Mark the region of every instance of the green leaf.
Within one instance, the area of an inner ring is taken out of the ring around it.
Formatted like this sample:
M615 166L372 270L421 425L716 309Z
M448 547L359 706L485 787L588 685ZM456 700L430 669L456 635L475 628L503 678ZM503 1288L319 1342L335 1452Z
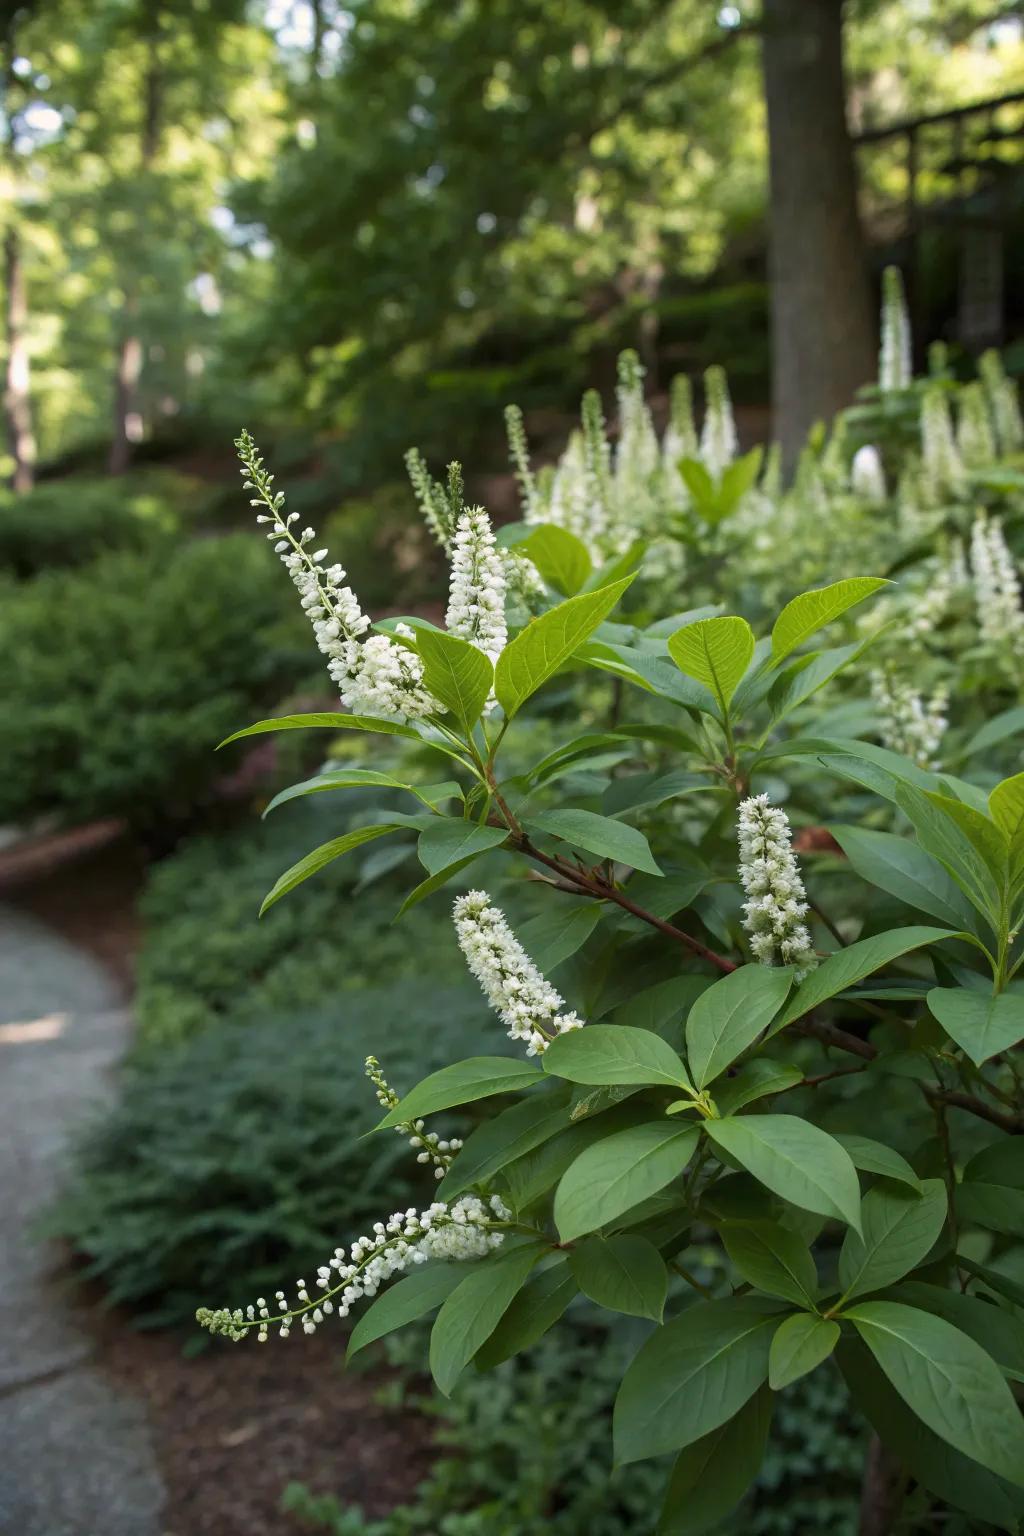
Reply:
M591 560L586 547L580 539L566 529L554 524L541 524L516 548L530 559L545 582L568 597L574 596L585 586L593 571Z
M761 1221L754 1223L723 1226L720 1234L730 1258L744 1279L756 1288L805 1308L814 1308L818 1290L818 1280L814 1260L807 1246L793 1233L774 1222Z
M1018 837L1024 824L1024 772L1002 780L992 791L988 800L989 814L1010 843Z
M369 770L354 768L329 771L287 787L272 798L263 812L264 817L282 804L317 793L360 787L378 787L398 789L415 793L413 786L396 778L391 774Z
M531 622L502 652L495 669L495 693L508 718L512 718L524 702L556 672L605 619L634 580L631 576L593 592L574 597Z
M555 1194L554 1217L561 1239L566 1242L599 1228L668 1185L684 1171L697 1145L700 1133L696 1127L681 1127L665 1120L647 1123L606 1136L580 1153L562 1176Z
M438 1308L467 1276L465 1265L441 1263L419 1266L376 1297L367 1311L360 1316L349 1337L346 1359L350 1361L356 1353L375 1341Z
M778 1391L812 1371L831 1355L840 1337L840 1326L833 1321L805 1312L801 1312L783 1321L773 1336L769 1359L769 1385L773 1391Z
M436 875L456 864L495 848L506 841L509 832L504 828L477 824L460 818L437 817L420 835L417 851L421 862L430 875Z
M537 1261L547 1249L542 1242L528 1242L497 1254L464 1278L443 1304L431 1331L429 1357L431 1374L440 1391L446 1396L450 1394L464 1368L491 1335Z
M922 847L937 858L975 907L994 925L998 925L1001 900L1002 872L992 867L995 848L991 845L1002 836L995 825L957 801L919 789L912 784L901 784L896 791L895 801L914 826ZM961 810L971 829L970 834L961 819ZM979 833L979 826L988 830Z
M962 1225L976 1225L998 1233L1024 1238L1024 1191L970 1179L957 1186L955 1199L958 1218Z
M680 1451L669 1481L656 1536L699 1536L718 1527L725 1516L739 1503L761 1468L771 1420L772 1395L764 1386L755 1392L733 1418Z
M464 639L441 631L423 630L417 634L416 645L423 662L423 682L431 694L448 708L468 735L480 717L493 686L494 668L489 657Z
M831 1136L810 1123L789 1115L769 1114L706 1121L704 1128L713 1142L775 1194L801 1208L841 1220L858 1230L860 1225L860 1191L856 1171L847 1153Z
M784 607L772 629L772 646L774 662L778 664L814 634L870 595L889 583L885 579L861 577L847 579L825 587L809 591L793 599Z
M917 1416L942 1439L989 1470L1024 1488L1024 1421L1008 1387L991 1357L973 1340L945 1320L899 1303L879 1301L860 1304L846 1313L894 1388Z
M846 1150L855 1166L862 1171L892 1179L907 1185L920 1195L923 1190L922 1182L907 1161L888 1146L861 1135L835 1132L834 1137Z
M1024 1191L1024 1137L1013 1135L1003 1137L980 1150L971 1157L964 1170L964 1179L969 1182L974 1181L1002 1185L1009 1188Z
M1024 1382L1024 1323L1010 1311L974 1296L918 1281L907 1281L895 1287L887 1298L942 1317L973 1339L993 1358L1003 1371L1019 1382Z
M676 631L668 640L669 653L679 670L710 689L724 713L753 656L755 642L752 630L745 619L733 616L723 616L695 622Z
M625 1464L691 1445L719 1428L739 1411L766 1379L771 1338L778 1317L777 1304L747 1296L736 1296L695 1304L651 1335L625 1373L614 1407L615 1461Z
M667 1290L668 1276L664 1261L656 1248L645 1238L631 1234L618 1234L606 1238L598 1236L587 1237L571 1251L569 1263L581 1291L597 1304L607 1309L661 1322Z
M565 1089L554 1094L542 1093L534 1094L480 1124L470 1135L437 1189L438 1198L448 1202L474 1185L487 1182L508 1163L541 1145L570 1124L568 1107L564 1102Z
M760 1098L792 1088L803 1080L803 1072L792 1064L772 1060L758 1055L742 1065L731 1078L718 1081L713 1099L722 1117L736 1115L740 1109Z
M921 1194L885 1183L877 1184L864 1198L862 1204L862 1236L852 1231L847 1233L839 1258L839 1282L846 1300L887 1288L915 1268L928 1254L941 1234L947 1213L947 1194L942 1179L925 1180Z
M572 1300L578 1293L578 1285L563 1255L554 1263L531 1278L515 1297L490 1337L477 1353L475 1363L482 1370L489 1370L518 1353L531 1347L559 1320Z
M260 909L260 916L285 895L335 859L360 846L395 830L394 825L389 823L359 828L321 845L303 857L281 875L265 898Z
M991 1267L981 1265L962 1254L958 1254L957 1261L959 1267L1017 1306L1024 1307L1024 1286Z
M1017 1490L941 1440L907 1406L878 1367L870 1352L857 1340L841 1340L836 1355L854 1403L880 1437L906 1467L915 1480L936 1497L987 1522L995 1521L1001 1531L1018 1533L1020 1513L1024 1512L1024 1498Z
M796 990L768 1031L769 1038L817 1006L847 989L866 976L880 969L902 955L931 943L958 936L948 930L923 926L913 926L894 930L861 940L831 955L815 970L810 973Z
M715 1080L765 1029L784 1002L792 983L792 970L750 964L741 967L713 984L693 1004L686 1023L686 1042L689 1065L698 1089Z
M393 920L397 922L409 910L444 885L463 869L479 857L481 853L472 853L445 866L412 889L403 901Z
M963 755L969 757L976 755L1019 733L1024 731L1024 705L1018 705L995 716L984 723L972 737L965 748Z
M375 1130L402 1124L443 1110L505 1092L516 1092L544 1078L543 1074L527 1061L504 1057L472 1057L434 1072L420 1082L380 1121Z
M664 1084L674 1088L689 1087L689 1080L682 1060L661 1037L648 1030L619 1025L596 1024L560 1035L549 1046L541 1059L545 1072L575 1083L598 1086L624 1084Z
M893 834L846 826L833 826L828 829L839 843L851 866L861 878L910 906L958 929L974 927L972 908L942 864L918 844Z
M927 995L927 1003L931 1012L954 1042L962 1048L973 1063L979 1067L987 1060L1024 1040L1024 997L1019 993L992 994L965 988L933 988Z
M423 737L410 726L387 720L335 712L298 714L259 721L230 735L219 744L218 750L233 741L259 734L288 730L316 728L336 730L351 730L400 736L423 743Z
M654 859L647 839L640 831L613 818L585 810L567 809L538 812L524 821L525 828L555 836L602 859L606 858L657 876L662 873Z
M578 951L587 941L600 920L604 910L603 903L587 898L580 899L567 898L553 910L545 912L521 925L517 930L520 942L543 975L547 976L558 965Z
M602 809L606 814L617 817L632 812L660 805L674 798L693 793L714 791L722 793L722 787L712 782L705 776L683 770L674 770L665 774L635 773L613 780L602 797Z
M823 651L811 653L790 664L775 680L768 695L773 722L778 723L827 684L841 671L855 660L876 637Z

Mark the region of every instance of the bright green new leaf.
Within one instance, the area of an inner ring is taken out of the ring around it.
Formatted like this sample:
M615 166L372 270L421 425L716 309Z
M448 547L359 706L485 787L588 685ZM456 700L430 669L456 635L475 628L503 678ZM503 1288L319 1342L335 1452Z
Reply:
M809 591L791 600L784 608L773 626L772 635L773 657L776 665L819 630L888 583L885 579L861 577L847 579L822 588Z
M774 968L750 963L725 976L703 992L691 1008L686 1025L686 1042L689 1065L698 1089L714 1081L765 1029L784 1002L792 983L792 971L788 968Z
M423 630L417 635L416 644L424 665L423 682L431 694L448 708L468 734L480 718L493 685L494 669L490 658L464 639L441 631Z
M600 1228L666 1186L682 1174L696 1148L700 1136L697 1127L681 1127L669 1120L645 1123L607 1136L586 1148L570 1164L557 1186L554 1203L554 1219L563 1242Z
M822 1003L844 991L863 978L903 955L931 943L957 936L948 930L933 927L914 926L893 930L861 940L831 955L801 983L767 1032L771 1036Z
M662 873L652 854L647 838L639 830L610 817L579 809L539 811L524 821L525 828L555 836L602 859L606 858L656 876Z
M464 1368L490 1336L524 1283L534 1265L546 1250L545 1243L531 1241L498 1253L467 1275L442 1305L431 1331L429 1357L431 1374L440 1391L446 1396L450 1394Z
M526 555L534 565L544 581L567 597L575 596L585 586L592 574L593 568L587 548L580 539L566 529L554 524L540 524L518 547L518 552Z
M895 1302L877 1301L860 1304L846 1313L896 1391L925 1424L950 1445L1018 1487L1024 1487L1024 1420L995 1362L975 1341L941 1318Z
M942 1179L925 1180L921 1194L882 1181L869 1192L862 1201L862 1235L848 1231L839 1258L839 1282L846 1300L884 1289L899 1280L924 1260L941 1234L947 1215L947 1193Z
M624 1464L685 1447L713 1432L737 1413L767 1378L771 1337L778 1319L778 1304L748 1296L734 1296L719 1300L696 1303L650 1336L628 1369L621 1384L614 1408L615 1461Z
M1019 993L993 994L966 988L934 988L926 994L928 1007L946 1032L977 1066L1024 1040L1024 996Z
M260 916L285 895L335 859L360 846L395 830L395 825L389 823L359 828L321 845L303 857L281 875L265 898L260 909Z
M1003 780L992 790L988 800L989 811L993 820L1011 843L1018 837L1024 824L1024 772Z
M738 1503L757 1476L763 1460L773 1406L771 1392L761 1386L731 1420L681 1450L671 1474L657 1530L657 1536L699 1536L720 1526L721 1522Z
M756 1288L805 1308L813 1308L817 1297L818 1281L814 1260L808 1248L797 1235L774 1222L762 1221L748 1224L725 1224L720 1234L730 1258L744 1279Z
M634 578L630 576L598 590L572 598L531 622L512 640L499 657L495 671L495 693L507 717L511 718L526 700L562 666L604 620L628 588Z
M664 1261L656 1248L645 1238L632 1234L616 1234L609 1237L591 1236L578 1243L570 1253L569 1264L581 1291L597 1304L607 1309L661 1322L667 1290L668 1276Z
M345 1359L350 1360L356 1353L379 1339L438 1308L469 1273L466 1266L455 1263L419 1265L376 1297L368 1309L358 1319L349 1338Z
M781 1322L772 1339L769 1360L769 1385L773 1391L779 1391L812 1371L831 1355L840 1337L840 1326L833 1321L801 1311Z
M745 619L733 615L697 621L676 631L668 640L669 653L679 670L710 689L724 713L753 656L755 642L752 630Z
M860 1225L860 1191L856 1171L847 1153L833 1138L816 1126L794 1116L777 1114L755 1115L706 1121L704 1128L713 1142L775 1194L801 1208L842 1220L857 1230Z
M598 1086L624 1084L663 1084L674 1088L689 1087L689 1079L681 1059L661 1037L648 1030L619 1025L594 1025L558 1035L541 1058L545 1072L575 1083Z
M506 828L478 824L461 818L438 817L421 832L417 849L419 859L430 875L435 875L462 861L493 849L505 842L509 834Z
M417 1084L378 1124L376 1129L399 1125L442 1110L502 1093L519 1091L535 1082L543 1080L543 1074L529 1062L518 1058L498 1057L472 1057L434 1072Z

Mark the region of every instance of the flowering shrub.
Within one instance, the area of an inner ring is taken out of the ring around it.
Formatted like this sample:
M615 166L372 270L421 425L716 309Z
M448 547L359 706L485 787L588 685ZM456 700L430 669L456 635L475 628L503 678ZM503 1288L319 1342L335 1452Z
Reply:
M928 1496L1010 1529L1024 1512L1024 1426L1009 1383L1024 1380L1018 1238L1024 1236L1024 1108L1015 1049L1024 1038L1020 926L1024 916L1024 774L976 783L929 769L930 740L908 756L832 726L820 693L845 674L856 706L857 662L876 634L824 646L818 637L888 585L880 576L850 576L790 598L757 638L745 617L697 611L649 622L642 609L612 619L634 584L644 592L644 537L626 542L609 516L588 546L562 523L541 521L501 560L482 511L463 508L458 473L442 489L417 465L418 492L453 560L448 630L403 619L374 628L309 529L299 533L248 435L238 443L252 499L296 585L332 674L358 712L284 717L236 733L316 728L381 736L380 768L337 768L288 792L300 796L340 788L405 789L414 809L384 812L313 850L277 879L264 910L333 860L412 828L425 874L404 905L417 904L496 849L549 896L548 915L517 934L484 890L455 902L456 938L498 1021L521 1051L460 1060L394 1095L374 1057L368 1068L386 1110L378 1129L399 1129L435 1173L433 1199L397 1212L322 1261L313 1284L197 1314L204 1327L233 1339L315 1331L331 1314L359 1309L348 1353L436 1310L429 1350L433 1380L447 1394L471 1362L485 1370L537 1342L578 1295L653 1325L618 1387L613 1430L617 1464L673 1453L660 1529L701 1530L728 1512L759 1471L777 1395L812 1371L840 1368L859 1411ZM534 696L566 667L615 678L614 705L537 761L523 762L514 745ZM619 458L609 462L592 402L585 408L581 485L608 511L631 429L629 459L664 477L634 403L623 400ZM727 487L732 439L719 423L704 434L709 462L679 469L699 517L754 495L755 460ZM461 1149L430 1138L431 1115L496 1099ZM454 777L427 788L402 777L403 744L441 750ZM687 1250L711 1234L720 1246L725 1281L710 1288L694 1274ZM808 848L846 853L837 906ZM572 960L573 998L549 977ZM713 412L728 409L721 379L713 380ZM850 822L819 825L838 809Z

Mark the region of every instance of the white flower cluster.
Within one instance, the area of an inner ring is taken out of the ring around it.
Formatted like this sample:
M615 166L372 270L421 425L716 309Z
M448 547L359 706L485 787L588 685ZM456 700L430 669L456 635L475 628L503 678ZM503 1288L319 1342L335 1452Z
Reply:
M319 1293L311 1298L304 1279L296 1281L298 1304L290 1304L283 1289L274 1293L278 1311L272 1314L265 1297L243 1309L197 1309L196 1320L212 1334L239 1340L255 1328L259 1342L266 1342L271 1325L278 1325L279 1337L288 1338L293 1323L299 1322L304 1332L312 1335L326 1316L335 1312L344 1319L358 1299L374 1296L386 1280L412 1266L431 1260L466 1261L483 1257L503 1242L503 1229L513 1214L497 1194L486 1202L468 1194L450 1205L436 1201L421 1213L414 1208L393 1214L387 1222L375 1222L372 1235L359 1237L348 1250L338 1247L328 1264L319 1267L315 1290Z
M931 561L924 570L927 583L921 591L914 596L907 619L906 633L911 641L918 642L930 636L947 613L955 593L967 584L969 580L962 541L956 539L948 555L940 560L936 569L930 571Z
M954 436L947 392L941 385L933 385L926 390L922 402L920 423L922 459L922 478L928 501L935 506L963 491L965 481L964 468Z
M386 635L364 637L371 625L351 587L345 585L346 573L340 564L323 565L329 551L310 549L317 537L309 526L296 535L292 530L299 514L285 513L283 493L272 491L274 476L268 473L250 435L244 431L237 441L245 489L255 492L250 504L267 509L257 514L257 523L270 524L268 535L299 593L302 606L312 625L319 650L328 658L328 670L339 689L342 703L355 713L399 720L419 718L442 710L422 684L423 669L420 657Z
M964 386L959 395L957 429L957 447L963 463L967 468L977 468L992 464L997 457L995 437L990 417L987 393L982 382L975 381Z
M738 808L739 878L748 899L743 906L751 951L759 963L793 965L799 982L818 964L804 919L809 909L797 861L791 849L791 834L788 818L782 810L771 805L767 793L745 799Z
M394 1128L397 1133L407 1139L409 1146L416 1151L418 1164L433 1164L435 1178L440 1180L449 1169L456 1153L462 1148L463 1142L458 1138L440 1139L436 1133L426 1131L423 1120L401 1122ZM378 1103L386 1110L391 1110L400 1102L399 1097L387 1082L377 1059L371 1055L365 1059L365 1073L374 1087Z
M891 265L884 270L882 286L881 341L879 360L879 388L883 392L908 388L912 378L912 360L911 333L901 271Z
M705 371L705 415L701 431L699 453L704 465L715 478L719 478L736 457L738 441L726 373L722 367L715 365Z
M1012 454L1024 447L1024 422L1021 412L1017 383L1006 376L999 352L991 348L983 354L979 361L979 373L987 395L999 451L1004 454Z
M452 908L457 938L472 975L477 979L488 1001L505 1024L510 1038L527 1042L527 1056L542 1054L555 1036L584 1026L575 1012L564 1013L565 1002L557 990L548 983L517 940L501 910L493 905L486 891L473 890L458 898Z
M884 471L880 455L876 447L868 444L859 448L853 456L850 472L850 482L852 491L874 505L880 505L886 501L887 490Z
M881 671L875 671L871 677L872 697L879 711L879 728L883 743L886 747L911 759L923 768L932 769L938 767L940 746L947 727L948 694L945 688L937 688L927 702L909 684Z
M481 506L462 512L458 517L452 541L450 592L445 626L449 632L474 644L495 662L507 643L507 630L505 614L506 582L505 569L487 513Z
M970 562L980 634L983 641L1001 647L1009 646L1016 652L1024 646L1024 612L1021 607L1021 584L1013 558L1006 543L1000 519L990 517L984 512L978 512L973 525L970 549Z
M668 499L684 506L689 496L678 469L681 458L696 458L699 450L693 415L692 386L687 375L676 375L670 384L670 417L663 437L661 450L663 478Z

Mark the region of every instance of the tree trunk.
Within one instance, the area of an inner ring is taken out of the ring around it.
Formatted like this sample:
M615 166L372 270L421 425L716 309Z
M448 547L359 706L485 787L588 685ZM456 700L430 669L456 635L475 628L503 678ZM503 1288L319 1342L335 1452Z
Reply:
M810 426L849 404L857 388L872 377L875 365L875 332L858 211L855 164L845 116L845 88L842 53L842 0L764 0L763 61L768 121L770 175L769 260L772 324L774 435L782 445L784 462L792 466Z
M18 493L33 489L36 452L30 393L30 362L25 332L28 315L28 307L19 231L12 221L7 230L4 242L4 255L6 294L6 331L7 353L5 376L4 401L8 447L13 460L12 487Z
M858 1536L890 1536L901 1507L906 1487L906 1479L901 1463L885 1449L877 1435L872 1434L868 1444L863 1477Z
M144 418L141 406L140 385L145 354L143 340L138 334L139 296L137 280L132 276L125 284L123 300L123 333L118 345L115 374L113 429L108 465L111 475L123 474L130 466L132 445L142 440L144 433ZM152 0L146 20L147 27L146 40L148 56L144 84L143 120L140 142L140 172L144 182L151 171L159 148L163 97L163 81L159 52L161 19L160 0Z

